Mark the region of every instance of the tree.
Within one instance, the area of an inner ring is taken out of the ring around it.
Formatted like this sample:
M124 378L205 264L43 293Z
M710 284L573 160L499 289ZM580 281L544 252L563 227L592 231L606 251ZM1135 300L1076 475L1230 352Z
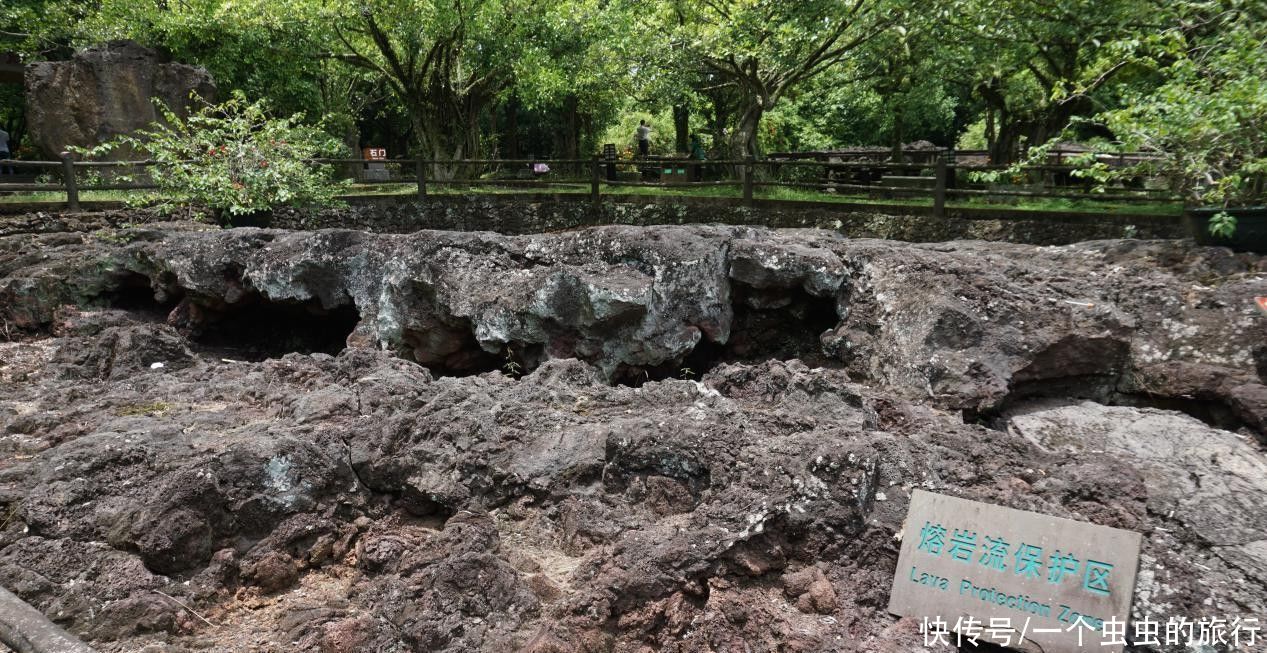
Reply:
M162 51L175 60L203 66L209 70L226 96L232 91L239 90L253 98L267 98L276 110L291 113L304 112L315 120L328 111L343 109L325 105L320 87L324 78L319 53L322 47L323 26L309 17L301 21L283 10L285 5L274 0L184 0L177 2L162 0L100 0L91 4L97 8L77 22L71 42L74 46L89 46L116 39L129 39Z
M331 55L344 62L373 72L397 99L410 119L417 155L440 160L475 157L483 151L479 120L482 112L513 80L515 55L534 27L541 2L534 0L368 0L359 4L334 4L325 8L335 33Z
M948 5L942 15L960 37L975 71L974 89L987 105L986 134L993 162L1013 162L1026 146L1040 144L1061 133L1074 116L1089 116L1097 111L1093 96L1135 61L1134 49L1127 46L1132 38L1159 28L1157 8L1150 0L1070 0L1056 3L1045 0L958 0Z
M581 158L586 138L591 139L631 92L629 58L631 15L623 12L623 7L604 0L573 0L569 2L542 3L534 20L533 38L523 41L513 59L513 82L506 92L508 102L514 110L521 107L547 117L556 135L555 154L567 158Z
M838 65L862 45L882 32L892 23L880 0L801 0L797 2L783 2L776 0L702 0L698 2L673 3L686 19L672 34L678 43L684 44L690 56L719 81L737 91L739 116L730 140L732 156L757 155L757 133L762 116L799 85Z
M28 56L43 57L66 51L77 35L85 19L95 13L96 8L93 4L68 0L8 0L0 5L0 51L18 51Z
M1267 6L1242 0L1200 0L1172 4L1169 23L1176 26L1154 41L1145 60L1162 79L1160 85L1133 90L1122 108L1103 112L1096 118L1108 127L1127 149L1147 149L1158 153L1160 158L1142 165L1170 180L1171 188L1196 205L1228 207L1260 202L1267 188L1267 47Z
M861 84L846 84L847 92L862 96L868 90L876 96L878 108L883 115L835 116L839 120L851 121L859 126L869 123L872 130L886 139L895 161L900 160L903 144L916 132L939 132L939 141L954 138L944 130L954 118L953 106L959 99L953 92L954 79L964 74L960 53L937 32L942 18L936 11L914 11L898 6L889 11L893 26L869 41L858 50L849 75L864 78ZM864 138L850 142L861 145L872 144ZM829 73L828 84L834 84Z

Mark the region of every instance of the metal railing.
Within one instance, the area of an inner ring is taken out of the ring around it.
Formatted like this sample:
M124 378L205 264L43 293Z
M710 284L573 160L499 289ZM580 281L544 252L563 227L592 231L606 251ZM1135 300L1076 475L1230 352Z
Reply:
M1080 167L1062 164L1027 165L1020 168L1025 175L1038 180L1039 189L1002 187L974 182L967 173L1012 169L1008 166L955 164L941 151L932 161L833 160L812 152L799 159L786 153L777 158L696 160L665 157L618 158L498 159L466 159L462 160L406 159L371 160L347 158L325 158L308 161L313 165L379 167L381 184L412 185L419 200L428 197L429 188L493 186L522 189L570 187L571 192L588 192L591 204L597 208L605 195L622 188L660 188L680 190L733 187L744 205L753 206L758 189L787 188L820 192L837 198L865 193L869 199L926 198L935 217L945 217L947 201L952 198L1002 198L1077 199L1118 202L1161 202L1175 199L1163 193L1120 189L1112 193L1072 192L1066 189L1047 187L1056 175L1072 172ZM82 191L151 190L159 187L151 181L79 180L79 172L146 168L162 164L151 161L76 161L66 152L59 161L0 161L0 166L52 170L60 179L55 183L5 183L0 176L0 192L64 192L68 210L79 211ZM551 166L547 174L533 174L535 166Z

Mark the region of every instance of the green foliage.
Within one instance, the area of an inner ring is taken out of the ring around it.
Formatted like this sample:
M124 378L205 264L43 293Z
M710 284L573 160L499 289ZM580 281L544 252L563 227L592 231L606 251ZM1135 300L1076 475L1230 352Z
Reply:
M713 156L923 141L990 151L995 163L1039 160L1056 140L1100 140L1102 151L1152 150L1158 158L1127 170L1089 159L1076 175L1102 189L1135 176L1161 176L1190 203L1226 207L1263 203L1267 175L1267 4L1260 0L938 0L916 3L906 0L298 0L11 0L0 4L0 51L19 51L27 58L65 58L73 48L126 37L212 71L221 87L265 99L281 115L299 112L352 145L361 131L399 154L405 141L413 152L441 160L515 151L583 156L607 141L627 146L638 117L652 117L659 152L672 151L675 116L710 144ZM20 111L11 98L0 97L0 120L20 125ZM1024 181L1018 169L984 176L988 181ZM214 180L218 196L231 194Z
M635 132L640 120L646 121L652 128L651 138L651 150L653 154L665 154L673 151L673 125L671 111L666 106L659 113L653 113L645 111L629 110L619 112L605 131L601 140L605 143L614 143L619 151L636 152Z
M315 22L286 21L280 13L280 3L261 0L184 0L172 4L129 0L100 0L99 10L83 23L77 45L90 45L114 39L132 39L147 45L161 47L181 61L206 67L223 90L239 90L249 97L267 97L276 110L288 113L302 112L320 117L324 110L320 87L323 79L321 61L316 55L320 50L323 27Z
M60 51L81 32L83 21L95 14L96 4L74 0L7 0L0 4L0 52L11 49L29 55L45 55Z
M293 8L299 15L316 13L320 22L333 26L327 45L329 55L346 64L367 71L392 96L410 119L414 151L432 159L454 159L478 157L486 145L479 128L481 116L514 82L517 58L540 28L545 0L474 0L452 3L441 0L368 0L362 3L327 3L314 7L298 2Z
M1210 217L1208 224L1208 230L1211 235L1223 238L1229 238L1234 235L1237 227L1237 218L1226 212L1220 212Z
M1203 29L1185 32L1178 50L1172 48L1150 52L1150 61L1163 81L1159 86L1133 92L1126 107L1101 113L1098 117L1129 149L1144 148L1158 152L1161 158L1147 166L1146 171L1166 177L1174 190L1196 204L1227 207L1261 202L1267 177L1267 72L1267 8L1258 3L1226 0L1189 3L1176 19L1201 22Z
M956 149L961 150L983 150L988 148L989 144L986 134L986 120L983 118L967 126L964 130L957 138L955 145Z
M263 101L248 103L240 93L222 104L202 106L184 119L160 103L164 121L133 135L125 136L82 153L97 157L126 146L146 155L158 164L149 169L162 197L170 203L208 207L223 216L249 214L282 206L331 205L346 185L333 181L329 166L308 164L311 158L346 155L341 144L316 127L304 125L302 114L278 119L270 116Z
M939 19L955 36L936 58L942 70L937 76L948 76L970 86L974 96L981 100L993 126L985 134L994 163L1010 163L1022 156L1028 147L1039 145L1060 134L1075 116L1087 116L1103 105L1106 89L1135 67L1137 55L1132 39L1149 38L1161 25L1155 6L1146 0L1069 0L1053 3L1042 0L945 0Z
M712 85L730 89L735 96L738 116L731 137L732 156L756 154L762 115L776 108L785 97L834 66L844 65L851 54L894 22L887 12L889 5L885 0L800 0L796 2L754 2L750 0L721 0L714 2L686 2L663 0L655 5L662 20L666 16L678 19L662 26L668 47L680 48L684 60L693 63L697 75Z

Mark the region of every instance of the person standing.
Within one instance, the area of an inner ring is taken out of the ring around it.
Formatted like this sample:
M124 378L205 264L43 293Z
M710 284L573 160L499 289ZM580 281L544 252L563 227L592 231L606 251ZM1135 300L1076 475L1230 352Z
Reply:
M706 153L701 140L698 134L690 134L689 143L690 158L694 160L701 161L706 160Z
M645 157L649 155L649 149L651 128L644 120L640 120L635 134L639 152L639 155Z
M698 163L692 164L692 173L693 181L703 181L703 166L702 162L706 160L706 153L702 143L698 134L691 134L689 141L689 157Z
M10 137L7 131L0 127L0 160L7 160L12 158L11 149L9 143ZM0 175L9 174L17 174L12 166L0 164Z

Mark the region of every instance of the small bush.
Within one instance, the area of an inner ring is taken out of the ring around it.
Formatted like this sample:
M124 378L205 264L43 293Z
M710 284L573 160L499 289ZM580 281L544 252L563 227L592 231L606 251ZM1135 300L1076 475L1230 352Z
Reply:
M183 119L160 102L159 107L165 121L81 153L98 158L125 145L148 156L158 164L149 169L162 203L207 207L224 220L284 206L313 206L332 205L347 183L334 180L331 166L307 163L312 158L347 156L344 145L315 126L302 124L303 114L286 117L271 117L263 100L249 104L241 94L220 104L203 106Z

